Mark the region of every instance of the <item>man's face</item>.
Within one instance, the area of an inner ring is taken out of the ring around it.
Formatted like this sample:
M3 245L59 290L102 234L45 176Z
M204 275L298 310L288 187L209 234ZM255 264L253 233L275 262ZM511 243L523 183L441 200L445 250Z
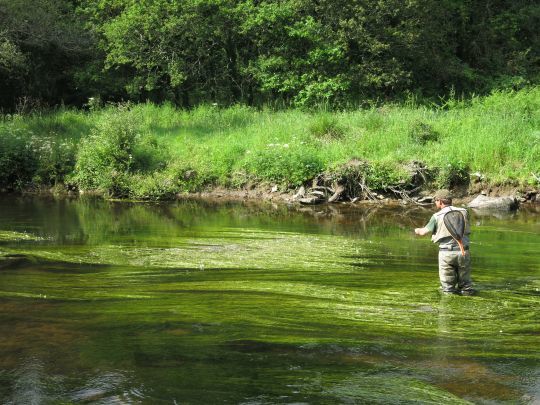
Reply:
M441 201L437 199L435 201L435 205L437 209L441 209L442 207Z

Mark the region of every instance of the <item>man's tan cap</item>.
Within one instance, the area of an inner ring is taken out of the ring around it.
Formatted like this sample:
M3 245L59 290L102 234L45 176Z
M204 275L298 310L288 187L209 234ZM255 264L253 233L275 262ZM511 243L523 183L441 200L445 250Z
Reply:
M452 195L450 191L446 189L440 189L435 192L433 198L434 196L434 200L445 200L452 199Z

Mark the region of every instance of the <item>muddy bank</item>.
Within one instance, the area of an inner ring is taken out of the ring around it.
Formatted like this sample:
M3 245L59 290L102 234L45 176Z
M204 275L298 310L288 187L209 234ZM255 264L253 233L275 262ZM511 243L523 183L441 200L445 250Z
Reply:
M252 179L234 187L219 185L214 182L202 182L198 187L186 188L181 185L188 173L190 178L197 178L199 174L191 170L176 179L154 179L160 188L167 188L168 192L161 192L145 194L131 192L113 187L105 190L83 189L74 184L58 184L54 187L46 189L42 188L26 190L26 193L49 194L74 196L79 195L99 195L109 199L155 201L188 198L214 199L235 201L254 200L279 202L302 205L313 205L341 203L366 204L393 204L427 206L432 206L434 191L443 188L450 190L456 204L467 204L476 199L470 207L479 208L492 208L506 210L514 210L521 204L539 202L540 188L536 185L524 185L512 180L496 183L491 182L479 173L450 173L442 182L437 169L427 167L423 162L415 161L402 165L398 177L384 167L377 167L363 160L353 159L333 169L322 172L297 186L284 182L279 183ZM163 186L161 182L167 182L167 187Z
M194 194L201 198L207 198L233 200L254 200L277 201L307 205L316 205L329 203L395 204L428 206L433 203L433 195L436 190L442 188L450 189L457 203L466 204L478 196L482 196L480 200L475 200L475 207L488 207L511 210L516 209L520 203L535 202L540 191L537 187L523 185L510 180L496 184L490 183L481 173L450 173L443 182L437 176L438 170L427 167L423 162L413 161L401 167L402 174L398 177L363 160L353 159L331 170L323 172L299 186L295 187L281 183L249 183L238 189L232 189L220 187L209 187L205 190Z
M238 189L229 189L221 187L217 187L194 193L178 193L177 198L190 198L229 201L265 201L303 205L340 204L385 205L409 205L428 206L432 205L433 195L437 189L433 188L420 190L416 193L412 194L389 191L373 191L367 196L352 196L331 187L317 185L313 187L303 186L292 189L284 189L274 184L261 184L250 188ZM464 205L469 204L480 195L495 199L502 197L509 197L514 198L517 204L540 205L540 189L510 186L494 186L463 188L452 190L455 204Z
M178 193L167 200L191 199L228 202L257 201L309 206L345 204L373 206L431 206L433 202L433 195L438 188L423 188L412 192L395 190L371 190L367 193L356 195L352 194L342 187L319 185L315 180L310 184L294 188L289 188L270 183L263 183L241 188L209 187L197 192L186 192ZM510 197L514 199L517 205L513 209L523 205L532 206L540 206L540 188L506 185L487 185L483 184L451 189L455 205L467 205L479 196L485 196L491 198ZM52 188L27 189L21 192L22 195L54 196L64 198L76 198L80 196L91 197L102 197L110 200L129 201L140 201L142 200L110 198L104 193L97 190L86 191L72 190L59 186ZM3 190L2 194L13 194Z

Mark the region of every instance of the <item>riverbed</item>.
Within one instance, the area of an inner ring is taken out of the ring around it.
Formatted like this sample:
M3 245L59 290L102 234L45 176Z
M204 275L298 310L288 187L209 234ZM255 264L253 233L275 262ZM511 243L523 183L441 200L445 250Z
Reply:
M76 403L206 403L262 404L407 403L534 403L540 400L540 214L530 207L511 214L471 213L473 276L478 295L471 297L441 295L438 290L437 249L428 239L415 236L412 228L425 225L433 211L429 208L327 205L312 208L281 205L187 200L161 204L114 202L91 198L65 199L0 196L0 404Z

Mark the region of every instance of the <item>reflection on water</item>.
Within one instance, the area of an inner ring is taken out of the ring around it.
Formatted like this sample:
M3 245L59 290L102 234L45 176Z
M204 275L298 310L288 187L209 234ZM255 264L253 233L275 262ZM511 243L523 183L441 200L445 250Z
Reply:
M427 209L325 206L315 208L187 201L165 204L112 203L99 200L63 200L0 197L0 402L12 404L69 403L293 403L390 403L416 400L422 403L511 402L533 403L539 400L539 336L540 260L537 253L540 240L540 215L527 209L505 218L473 213L473 276L480 294L474 297L442 296L438 293L437 250L428 240L415 238L411 228L423 225L432 213Z

